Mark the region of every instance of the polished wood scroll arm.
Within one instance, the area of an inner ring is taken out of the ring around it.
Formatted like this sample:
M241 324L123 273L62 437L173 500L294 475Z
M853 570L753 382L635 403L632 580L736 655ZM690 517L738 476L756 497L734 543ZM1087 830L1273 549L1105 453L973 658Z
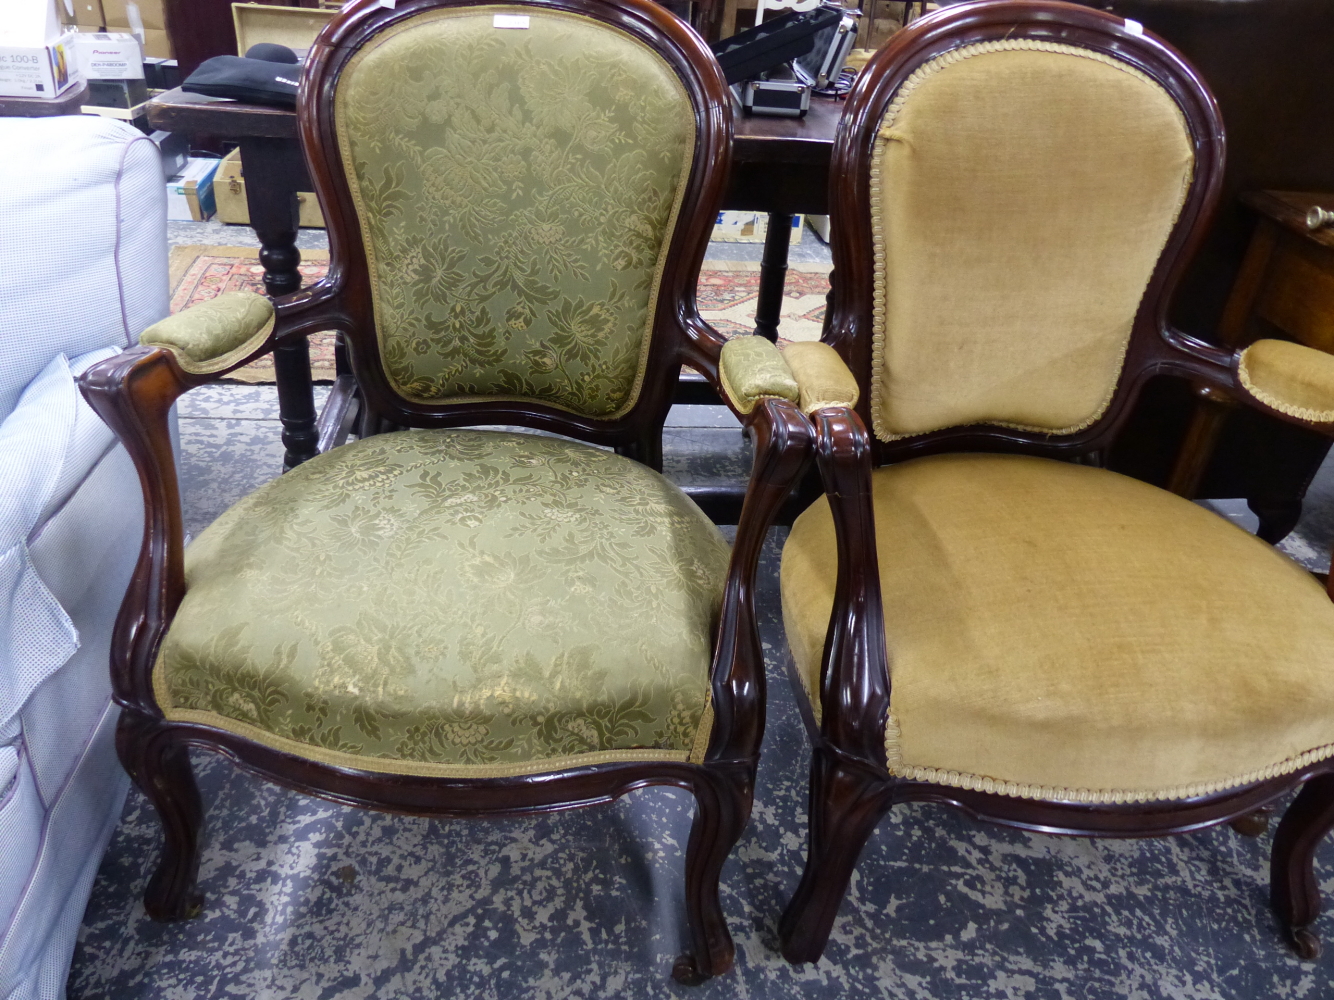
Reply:
M270 352L282 340L339 325L347 320L332 306L333 293L328 285L318 285L274 301L276 317L272 332L254 351L222 370L194 375L183 370L169 349L138 346L90 367L79 379L80 389L89 404L117 435L136 466L144 496L145 516L144 534L139 559L117 619L112 639L111 668L113 692L119 704L154 717L162 717L152 692L151 675L159 643L184 596L183 531L179 486L167 418L173 403L189 389L214 381Z
M80 388L89 405L114 431L134 462L144 495L144 532L140 555L115 625L111 643L111 681L117 703L158 718L162 715L153 695L151 675L159 643L184 596L183 531L180 495L168 424L170 407L195 382L208 381L212 376L189 376L181 370L168 350L139 346L91 367L80 378Z
M778 398L764 398L743 419L755 443L753 469L737 530L722 607L712 670L714 727L705 761L757 760L763 733L765 689L764 660L754 610L755 579L760 555L768 531L779 509L809 464L814 444L812 428L793 403Z
M830 407L813 413L817 429L816 455L834 521L838 553L838 572L834 605L823 655L820 698L822 709L821 740L839 752L882 769L886 766L885 727L890 705L890 689L871 485L872 443L864 425L853 409Z

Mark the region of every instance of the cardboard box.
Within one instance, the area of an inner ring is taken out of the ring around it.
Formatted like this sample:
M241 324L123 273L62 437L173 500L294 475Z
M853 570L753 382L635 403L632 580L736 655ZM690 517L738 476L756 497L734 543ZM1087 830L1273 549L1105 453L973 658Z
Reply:
M169 36L165 30L145 29L143 50L145 58L173 59L174 55Z
M74 48L78 58L79 67L86 80L144 80L143 58L139 42L133 35L125 33L89 33L77 34L74 39Z
M243 55L252 46L262 41L289 46L302 60L324 26L337 15L337 11L314 8L284 7L253 3L233 3L232 7L237 43L237 55Z
M246 190L239 150L233 150L224 157L219 166L213 185L218 220L225 223L250 225ZM325 224L319 203L313 192L298 192L299 225L304 228L324 228Z
M70 32L49 43L33 45L12 45L4 36L0 36L0 97L54 98L83 83L73 50L74 32Z
M166 31L165 8L162 0L101 0L106 19L104 23L109 27L114 25L121 29L127 30L134 26L126 6L131 3L137 7L142 27L146 29Z
M83 82L73 48L74 33L59 21L54 0L0 0L0 97L54 98Z
M105 24L104 15L101 0L58 0L57 5L61 16L61 20L68 24L101 29Z
M216 159L191 158L183 174L166 183L167 203L167 220L172 221L207 221L215 212L214 178L220 162Z
M751 243L763 243L767 233L768 213L727 210L719 212L711 239L718 242ZM801 243L804 216L796 215L793 219L793 226L789 245Z

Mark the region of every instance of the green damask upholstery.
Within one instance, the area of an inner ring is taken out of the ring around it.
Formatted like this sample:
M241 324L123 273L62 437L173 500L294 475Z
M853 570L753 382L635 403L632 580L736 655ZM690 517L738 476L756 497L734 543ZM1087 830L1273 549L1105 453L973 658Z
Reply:
M198 304L149 326L140 335L140 344L163 347L173 352L182 368L193 373L208 373L221 370L257 348L273 327L274 311L272 303L264 296L249 292L224 292L214 298Z
M749 413L761 397L777 397L797 402L799 398L799 387L781 352L774 343L761 336L748 335L731 338L721 349L719 367L720 382L733 406L741 413Z
M336 97L336 128L368 256L381 357L391 385L408 399L436 403L481 398L537 400L581 415L612 419L632 408L642 383L661 269L693 156L695 128L691 103L681 83L660 57L618 29L564 12L499 6L427 12L379 35L348 63ZM495 12L521 13L530 27L516 30L494 27Z
M571 760L687 759L709 737L704 718L712 640L730 554L727 542L692 502L656 472L614 453L557 438L500 432L412 430L369 438L318 456L241 500L200 535L187 551L187 594L164 640L154 679L157 697L168 717L215 725L311 758L354 767L403 773L479 776L559 769Z

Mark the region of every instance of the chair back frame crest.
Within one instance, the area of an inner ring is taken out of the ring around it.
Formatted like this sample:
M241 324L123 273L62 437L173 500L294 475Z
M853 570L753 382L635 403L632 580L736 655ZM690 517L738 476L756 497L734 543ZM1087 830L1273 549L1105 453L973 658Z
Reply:
M698 318L694 281L704 257L716 210L725 188L730 160L730 101L722 75L700 71L712 63L712 55L700 37L669 14L641 4L614 4L593 0L507 0L494 6L501 11L561 12L590 18L620 31L643 44L668 63L693 104L697 138L684 193L668 243L652 324L644 379L633 407L612 420L589 417L533 400L473 399L433 403L410 400L393 389L381 363L365 244L337 136L335 98L345 69L356 53L382 33L426 13L479 6L466 0L403 0L391 9L373 0L361 0L330 23L311 48L298 101L299 130L312 180L324 211L330 243L330 267L320 292L348 345L351 365L366 404L378 416L400 426L427 427L508 424L553 431L597 444L619 446L652 467L660 467L656 442L671 403L680 364L700 361L694 340L714 338Z
M1211 370L1229 356L1168 328L1165 315L1173 291L1212 216L1222 182L1225 148L1222 118L1206 84L1172 48L1112 15L1056 0L1015 0L1007 3L974 2L953 6L895 35L869 62L851 93L837 133L831 167L830 203L834 274L831 312L822 338L835 347L857 377L862 390L857 412L867 427L872 426L873 312L876 292L872 232L870 178L878 126L899 89L918 68L951 51L978 43L1022 39L1075 46L1119 60L1154 80L1177 103L1188 127L1195 163L1190 188L1138 308L1115 392L1101 416L1082 431L1053 434L982 423L941 429L874 445L876 464L954 450L1021 452L1055 457L1084 455L1107 447L1126 419L1145 380L1167 370L1184 376Z

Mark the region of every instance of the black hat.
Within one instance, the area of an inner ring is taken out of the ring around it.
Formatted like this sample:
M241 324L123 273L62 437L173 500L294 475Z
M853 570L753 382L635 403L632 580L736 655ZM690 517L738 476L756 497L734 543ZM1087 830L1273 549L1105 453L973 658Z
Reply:
M244 102L290 108L295 108L300 69L291 64L234 56L218 56L203 61L182 85L182 90L207 96L231 98Z
M275 63L296 64L300 61L295 52L289 47L275 43L263 42L251 46L245 53L245 58L262 60Z

